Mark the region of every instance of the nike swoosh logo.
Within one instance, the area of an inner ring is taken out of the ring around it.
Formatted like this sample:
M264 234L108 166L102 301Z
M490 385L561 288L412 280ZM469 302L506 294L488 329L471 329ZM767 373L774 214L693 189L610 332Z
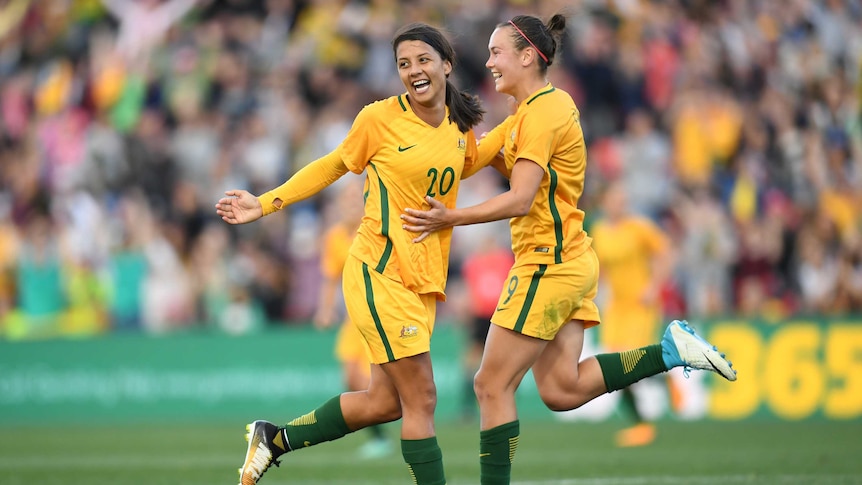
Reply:
M489 456L492 454L490 453L480 453L479 457Z
M496 311L503 311L509 309L507 308L502 308L498 307L497 306Z
M716 366L710 358L708 354L704 354L704 356L713 368L717 374L724 376L724 373L720 371L718 367L716 367Z
M399 145L397 149L398 149L399 152L403 152L412 148L416 146L416 144L411 145L406 147L402 147Z

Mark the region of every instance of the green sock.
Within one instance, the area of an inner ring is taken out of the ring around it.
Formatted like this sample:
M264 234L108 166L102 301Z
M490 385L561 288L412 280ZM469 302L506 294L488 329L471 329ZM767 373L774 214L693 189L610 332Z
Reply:
M374 440L385 440L386 438L383 429L382 425L374 425L366 427Z
M602 370L603 376L608 392L612 392L626 387L644 378L664 372L668 370L663 362L661 345L657 344L618 353L595 355Z
M464 374L462 382L462 403L463 417L471 417L475 416L477 409L477 405L473 383L473 374Z
M446 482L444 472L442 458L442 452L438 445L436 437L437 436L418 440L401 440L402 455L407 464L415 485L445 485Z
M287 423L281 430L291 450L312 446L323 442L330 441L340 438L352 432L348 427L342 414L339 394L316 409Z
M625 412L633 418L635 423L640 423L644 421L638 409L634 393L631 388L625 388L621 390L621 404Z
M509 485L511 478L511 466L519 439L519 420L511 422L486 430L480 431L480 485Z

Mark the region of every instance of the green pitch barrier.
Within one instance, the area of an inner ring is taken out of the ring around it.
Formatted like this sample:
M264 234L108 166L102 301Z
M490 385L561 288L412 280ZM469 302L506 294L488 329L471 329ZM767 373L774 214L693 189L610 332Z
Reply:
M25 425L33 423L136 423L233 421L259 417L279 422L306 412L343 390L341 371L332 354L335 331L321 332L306 327L277 329L241 337L208 332L153 336L127 334L107 335L86 340L0 341L0 425ZM679 368L670 377L682 394L682 406L671 412L663 379L639 383L635 391L646 395L644 413L652 418L711 419L726 421L761 419L793 421L815 419L859 421L862 416L862 321L802 320L772 324L746 321L723 320L706 323L693 322L701 333L729 355L739 373L739 380L731 384L704 372L692 372L690 378L684 378ZM438 394L437 418L444 422L462 418L466 389L460 359L464 337L456 326L441 324L435 332L432 351ZM615 411L618 393L604 396L580 409L566 413L550 413L540 402L532 377L528 374L518 393L521 420L602 421L619 418ZM584 356L598 352L589 340Z
M0 424L25 424L33 422L89 422L95 420L115 422L196 421L247 419L252 416L277 420L304 413L344 390L341 370L333 355L334 331L321 332L308 328L286 328L245 336L233 336L205 332L166 336L108 335L90 339L17 342L0 342ZM439 397L438 416L445 419L460 414L464 386L460 361L461 333L444 327L435 333L433 343L434 368ZM529 414L544 413L531 378L524 386L524 410Z

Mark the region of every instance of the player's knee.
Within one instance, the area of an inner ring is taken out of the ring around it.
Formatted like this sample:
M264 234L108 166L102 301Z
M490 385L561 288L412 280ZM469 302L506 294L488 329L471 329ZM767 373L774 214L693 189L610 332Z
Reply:
M487 372L483 372L481 368L474 376L473 384L474 392L478 401L481 403L499 396L502 390L499 387L493 378Z
M436 408L437 398L436 387L432 381L426 382L420 380L412 383L408 388L399 390L400 394L400 405L404 408L403 412L414 414L415 413L429 415L433 415Z
M428 412L433 413L436 407L437 401L436 387L432 385L423 389L415 395L411 401L411 405Z

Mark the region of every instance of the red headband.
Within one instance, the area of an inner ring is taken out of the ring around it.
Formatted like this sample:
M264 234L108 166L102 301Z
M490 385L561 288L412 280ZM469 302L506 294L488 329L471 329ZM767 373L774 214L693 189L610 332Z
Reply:
M540 57L544 60L547 65L548 63L548 58L526 35L511 19L509 22L518 33L536 50Z

